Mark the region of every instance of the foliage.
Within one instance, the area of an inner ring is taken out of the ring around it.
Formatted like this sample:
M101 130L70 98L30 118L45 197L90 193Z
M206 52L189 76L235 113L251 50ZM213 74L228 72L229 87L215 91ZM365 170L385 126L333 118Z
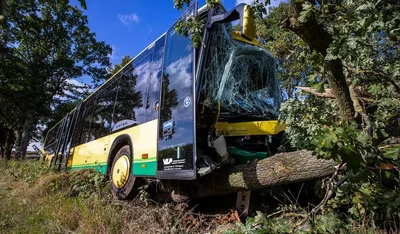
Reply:
M109 68L108 71L108 78L110 78L114 75L129 63L133 58L129 55L125 55L122 59L120 64L115 64L114 66Z
M93 198L107 197L107 196L111 199L109 191L110 189L109 183L102 174L93 170L87 169L89 170L83 170L75 171L71 172L69 177L68 195L72 197ZM56 183L48 185L51 187L56 188L54 189L60 188L60 185Z
M8 128L15 130L17 134L17 146L22 146L17 148L17 154L23 154L39 120L46 122L53 108L68 99L76 100L84 96L89 86L77 83L75 79L86 75L92 77L94 85L104 80L107 73L106 67L110 65L108 56L111 52L111 47L100 41L96 41L95 34L89 30L87 16L76 6L70 5L68 1L33 1L7 0L7 19L0 27L0 58L2 62L0 66L0 101L2 105L0 121L6 124Z
M178 21L178 22L175 27L175 31L179 34L177 35L183 35L187 37L190 36L191 37L194 48L198 48L199 45L203 44L202 39L202 33L204 30L204 23L194 16L190 16L184 21Z
M274 55L278 62L277 76L280 82L280 86L282 90L283 99L292 98L296 96L295 87L297 85L306 85L309 78L310 72L315 70L317 66L315 60L319 60L315 54L311 52L306 43L299 38L295 33L287 30L282 30L281 23L290 10L288 4L282 4L281 6L269 12L268 17L262 18L258 18L256 22L257 35L259 41L265 49ZM265 7L260 9L265 10Z
M333 187L337 194L329 202L332 213L320 216L315 219L314 230L321 232L335 232L332 220L345 221L349 223L360 222L372 216L370 225L381 224L391 219L388 214L399 215L400 209L396 204L400 185L398 178L399 156L399 147L390 146L391 139L399 139L400 125L400 85L399 81L400 23L399 5L397 1L350 0L340 1L324 1L298 0L280 4L278 8L267 9L270 0L256 0L253 7L258 12L257 29L258 39L267 50L271 51L279 61L277 73L282 85L283 97L290 99L282 105L282 117L289 126L286 130L287 137L295 148L312 150L317 156L346 164L347 171ZM268 225L272 222L259 213L254 219L248 219L246 225L240 226L242 232L271 232L278 224ZM310 86L320 93L329 85L336 97L334 100L295 93L295 86ZM174 0L175 4L180 10L186 1ZM351 215L347 217L340 215L343 209L350 211Z
M7 166L4 173L8 174L10 176L14 179L17 180L21 180L29 183L33 183L36 180L41 176L47 173L50 171L48 166L44 163L40 161L33 161L28 163L16 160L12 160L8 162L3 162L8 165Z
M217 223L205 220L206 216L200 217L187 208L186 204L170 204L158 205L148 200L144 202L136 200L130 201L118 201L112 199L108 183L101 174L92 170L84 170L68 173L58 174L48 171L30 183L24 181L28 173L23 176L15 177L5 171L11 168L16 169L20 167L29 168L32 174L38 174L35 170L42 171L34 161L17 161L8 163L0 159L0 233L98 233L206 233L216 229ZM8 165L13 162L13 166Z
M56 105L48 119L49 119L46 123L46 128L42 131L41 132L41 136L42 142L44 141L48 131L60 121L70 112L75 108L78 102L79 101L65 101L67 102L62 102Z
M283 118L288 125L285 131L287 137L290 141L291 145L296 148L310 149L310 150L314 149L315 145L313 142L316 137L329 125L333 125L339 121L339 117L336 111L336 107L333 101L317 98L313 96L309 96L306 100L290 99L281 105L281 118Z
M257 212L257 215L253 218L247 218L245 224L239 223L237 223L237 230L231 231L226 232L229 233L244 233L248 234L253 233L289 233L291 229L290 228L290 224L289 226L288 220L282 219L270 219L265 217L265 215L260 212Z
M298 220L301 216L295 214L290 212L284 213L278 217L267 217L263 214L258 211L254 218L247 218L245 224L237 223L236 229L225 233L246 233L250 234L271 233L293 233L293 226ZM318 215L312 220L295 230L295 233L332 233L330 234L339 233L348 233L352 227L349 225L347 225L340 220L335 213L330 212L323 215ZM353 228L352 232L357 233Z

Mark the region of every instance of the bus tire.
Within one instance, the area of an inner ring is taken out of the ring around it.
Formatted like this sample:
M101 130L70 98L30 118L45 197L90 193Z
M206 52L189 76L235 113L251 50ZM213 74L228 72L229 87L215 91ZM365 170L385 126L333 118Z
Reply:
M110 178L111 190L114 197L120 200L123 200L133 198L135 194L136 196L137 190L135 186L136 177L132 174L133 158L129 145L125 145L119 149L114 158L110 173Z

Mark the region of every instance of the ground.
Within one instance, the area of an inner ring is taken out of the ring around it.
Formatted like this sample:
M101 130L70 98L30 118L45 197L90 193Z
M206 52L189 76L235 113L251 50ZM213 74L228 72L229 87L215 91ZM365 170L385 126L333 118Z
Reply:
M187 204L175 204L171 203L157 204L141 196L132 201L116 201L110 195L108 184L101 175L87 170L66 174L60 174L48 171L46 167L38 162L31 162L27 163L15 162L5 163L0 160L0 233L130 233L223 233L236 225L237 219L233 213L217 214L211 215L199 214L188 208Z

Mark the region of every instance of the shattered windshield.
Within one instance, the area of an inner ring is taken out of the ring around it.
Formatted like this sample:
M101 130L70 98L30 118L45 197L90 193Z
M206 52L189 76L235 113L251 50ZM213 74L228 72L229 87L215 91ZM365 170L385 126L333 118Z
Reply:
M276 61L271 54L256 46L234 40L232 37L232 27L228 24L219 24L214 27L211 32L208 53L206 57L206 63L200 92L207 97L203 101L203 105L212 105L219 101L221 105L221 115L238 116L251 116L266 119L274 119L277 117L280 103L280 97L278 85L276 77Z

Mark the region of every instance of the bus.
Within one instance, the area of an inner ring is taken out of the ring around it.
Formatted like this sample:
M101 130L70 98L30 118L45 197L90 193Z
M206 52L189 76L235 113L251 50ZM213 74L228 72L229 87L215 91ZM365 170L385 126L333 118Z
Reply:
M109 178L113 195L119 199L126 199L135 193L137 184L140 179L149 178L159 181L193 182L211 175L223 167L231 167L256 159L263 159L276 153L285 127L278 120L280 102L281 98L276 73L277 62L271 54L264 50L256 39L254 20L250 5L240 4L230 11L226 11L221 3L211 9L205 6L198 9L197 2L187 8L175 24L79 104L48 132L44 144L43 153L51 166L61 171L92 168L104 174ZM194 16L198 16L204 24L202 32L202 44L195 48L190 37L179 35L175 30L176 23Z

